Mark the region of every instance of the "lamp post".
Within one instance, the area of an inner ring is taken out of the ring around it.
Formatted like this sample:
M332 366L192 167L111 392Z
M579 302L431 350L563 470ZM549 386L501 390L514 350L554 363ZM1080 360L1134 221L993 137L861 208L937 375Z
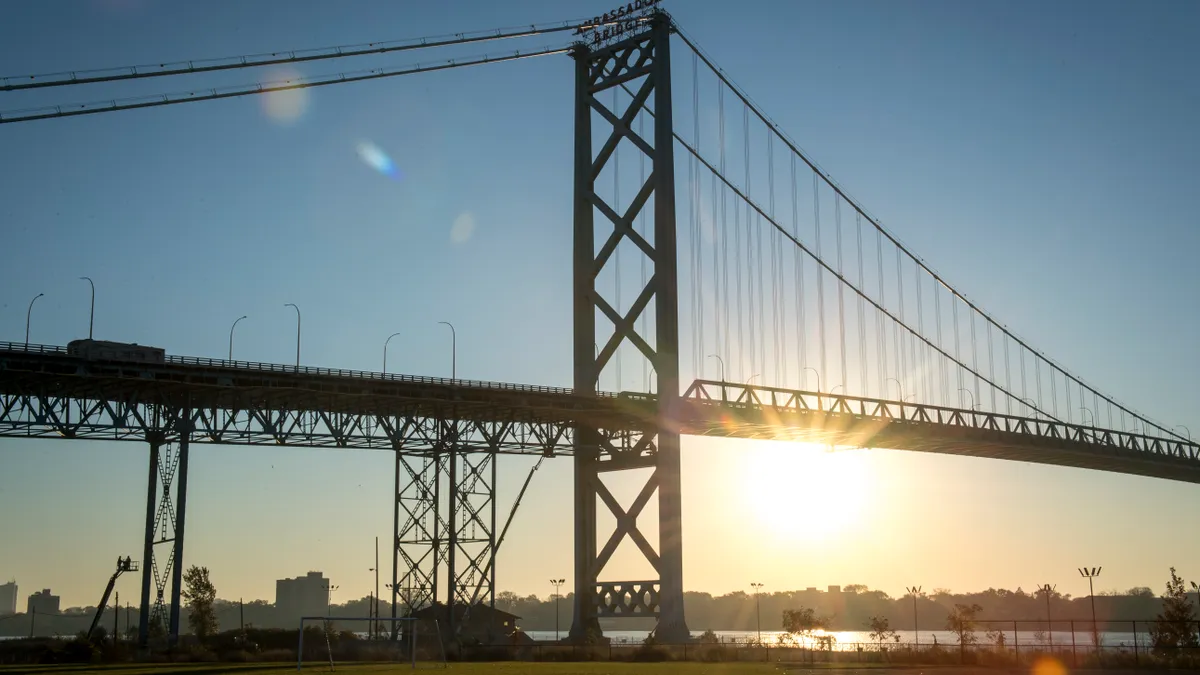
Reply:
M79 278L81 280L87 280L91 288L90 315L89 313L89 340L93 338L94 316L94 306L95 292L93 280L89 277L84 276Z
M327 606L326 617L328 618L330 615L331 598L332 592L340 588L327 582L324 587L327 592Z
M902 383L898 379L889 377L890 378L886 378L885 383L889 381L897 384L900 393L901 403L904 399L904 389Z
M379 560L378 535L375 538L375 566L369 570L375 572L375 589L371 607L369 609L369 613L373 615L374 620L371 624L371 639L375 639L378 634L378 619L379 615L378 611L379 599Z
M1047 618L1047 634L1050 648L1053 648L1053 642L1050 604L1052 594L1057 587L1049 584L1043 584L1038 590L1045 594Z
M301 328L301 314L298 306L292 303L286 303L285 306L289 306L295 309L297 317L297 327L296 350L296 362L295 362L297 370L298 370L300 362Z
M1191 441L1191 434L1190 430L1187 426L1183 425L1175 425L1176 427L1184 429L1186 431L1189 444Z
M912 587L905 587L907 592L912 595L913 599L914 627L914 645L919 645L919 633L917 616L917 600L922 591L922 586L914 586Z
M1085 406L1081 406L1079 410L1088 412L1091 417L1091 426L1095 427L1095 416L1091 409Z
M750 585L754 590L756 606L757 639L760 646L762 644L761 637L761 622L760 599L761 589L764 584L757 582L751 582Z
M388 343L390 343L390 340L401 334L398 332L392 334L385 340L385 344L383 350L383 367L382 371L385 375L387 372L387 355Z
M27 317L25 337L25 345L28 346L30 337L30 324L32 307L38 298L43 297L44 293L39 293L30 301L27 313Z
M717 359L720 365L720 374L721 382L724 383L725 381L725 365L722 357L716 354L710 354L707 358L713 358Z
M454 327L451 323L444 321L439 321L438 323L449 327L452 333L452 379L456 379L456 332Z
M1093 640L1095 648L1099 648L1099 640L1096 611L1094 597L1093 579L1099 576L1102 568L1097 566L1096 568L1078 568L1079 573L1089 581L1089 594L1093 617Z
M761 374L752 374L746 381L746 386L751 386L751 382L754 378L759 377L761 377Z
M229 337L229 342L228 361L233 361L232 356L233 340L234 330L239 322L247 318L248 316L244 315L234 321L231 327Z
M969 390L961 387L957 389L959 392L968 394L971 399L971 409L974 409L974 400L973 393Z
M560 588L565 583L565 579L551 579L550 582L555 588L556 631L556 644L559 640L560 631L559 624L559 602L561 598Z
M832 387L829 393L831 397L834 393L838 388L846 389L845 388L844 384L839 384Z

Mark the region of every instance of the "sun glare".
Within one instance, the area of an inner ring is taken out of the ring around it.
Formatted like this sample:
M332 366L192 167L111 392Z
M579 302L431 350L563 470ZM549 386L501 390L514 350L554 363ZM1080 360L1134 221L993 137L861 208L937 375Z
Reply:
M835 537L859 525L871 498L869 457L864 450L834 449L811 444L773 443L755 451L751 469L746 475L746 491L759 525L772 535L784 540L819 541Z

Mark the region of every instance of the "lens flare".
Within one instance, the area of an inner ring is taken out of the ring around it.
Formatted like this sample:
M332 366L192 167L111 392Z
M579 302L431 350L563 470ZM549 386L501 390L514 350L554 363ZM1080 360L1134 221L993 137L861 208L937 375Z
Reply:
M263 109L268 118L278 123L286 125L294 122L302 116L308 106L308 89L290 89L286 90L267 92L261 96ZM273 83L288 84L297 84L302 76L294 70L281 70L276 72L269 78Z
M1034 664L1031 670L1032 675L1067 675L1067 670L1063 664L1054 657L1040 657Z
M399 173L395 164L388 154L376 145L368 141L363 141L358 144L356 150L359 157L363 162L382 175L392 178L399 178Z
M451 228L450 237L452 243L459 244L464 243L470 239L474 231L476 223L473 214L469 212L463 212L455 219Z

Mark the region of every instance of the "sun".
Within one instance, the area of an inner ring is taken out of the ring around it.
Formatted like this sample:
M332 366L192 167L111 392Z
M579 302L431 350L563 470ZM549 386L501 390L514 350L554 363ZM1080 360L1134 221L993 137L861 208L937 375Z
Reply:
M872 496L869 457L866 451L834 448L804 443L784 443L774 442L755 449L747 471L745 493L760 527L779 539L816 542L834 538L860 526Z

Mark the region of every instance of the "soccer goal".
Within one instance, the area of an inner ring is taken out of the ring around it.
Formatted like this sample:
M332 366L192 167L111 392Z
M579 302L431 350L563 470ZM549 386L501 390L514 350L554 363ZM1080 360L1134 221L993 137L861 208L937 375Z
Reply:
M446 668L446 656L439 625L436 620L407 617L341 617L307 616L301 617L297 653L297 669L301 670L307 661L310 666L320 664L334 671L337 661L407 663L412 668Z

